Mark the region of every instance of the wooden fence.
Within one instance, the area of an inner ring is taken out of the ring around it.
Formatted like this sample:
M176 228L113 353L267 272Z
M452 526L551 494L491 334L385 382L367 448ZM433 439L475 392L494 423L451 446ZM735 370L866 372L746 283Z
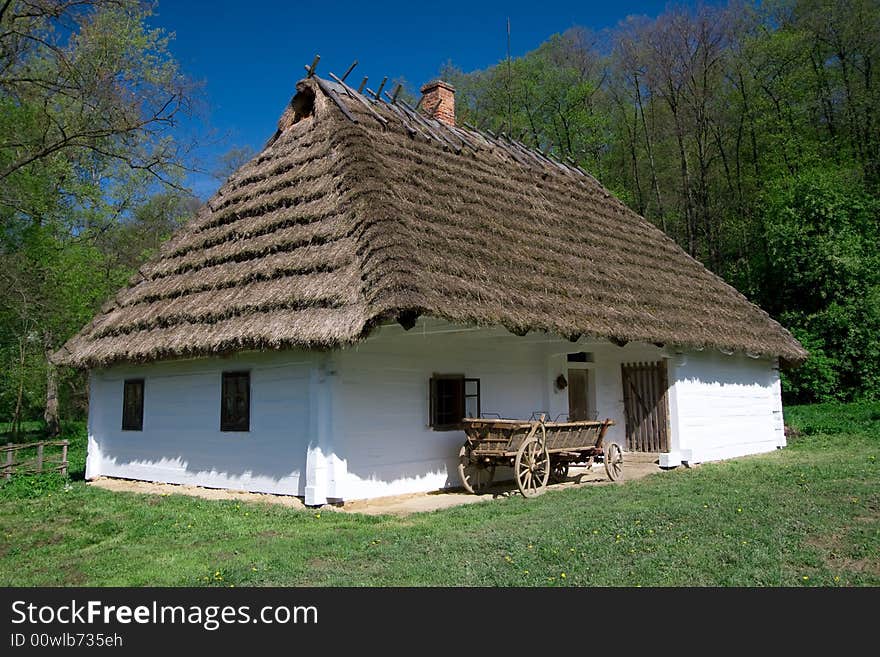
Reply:
M58 441L44 441L16 444L11 442L4 446L0 447L0 466L2 466L3 477L8 480L15 474L37 474L47 472L59 472L63 475L67 474L68 464L67 458L69 443L66 439ZM57 448L60 447L60 455L46 455L46 448ZM35 450L35 457L21 459L22 453L29 450Z

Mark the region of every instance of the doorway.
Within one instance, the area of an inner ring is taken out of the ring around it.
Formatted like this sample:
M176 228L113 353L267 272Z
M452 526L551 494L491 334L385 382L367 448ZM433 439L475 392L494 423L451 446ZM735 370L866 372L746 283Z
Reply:
M593 368L593 358L592 353L580 352L567 355L568 420L573 421L591 420L596 419L595 375Z
M624 405L626 424L626 442L628 451L653 452L667 452L669 448L668 380L665 360L656 362L622 364L622 378Z

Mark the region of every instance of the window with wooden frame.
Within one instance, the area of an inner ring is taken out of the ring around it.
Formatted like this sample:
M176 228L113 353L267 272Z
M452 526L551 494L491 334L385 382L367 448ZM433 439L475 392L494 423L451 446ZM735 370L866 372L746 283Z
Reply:
M221 408L221 431L234 432L249 432L250 416L250 372L223 372L222 377Z
M144 379L130 379L124 381L123 398L123 406L122 431L142 431L143 427L144 387Z
M430 381L430 426L435 430L455 430L461 428L461 420L465 417L480 417L480 380L475 378L467 378L461 374L445 375L435 374Z

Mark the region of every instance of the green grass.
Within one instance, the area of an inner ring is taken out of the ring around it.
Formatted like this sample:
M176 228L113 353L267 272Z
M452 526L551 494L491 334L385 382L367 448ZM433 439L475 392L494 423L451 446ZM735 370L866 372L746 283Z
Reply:
M787 449L770 454L668 472L624 484L552 491L532 501L518 497L402 518L362 516L324 511L297 511L277 506L200 500L174 494L166 497L113 493L56 477L15 481L0 488L0 585L504 585L549 586L642 585L805 586L880 585L880 403L851 405L827 405L786 409L787 422L797 430ZM74 430L73 473L81 477L84 438L82 429Z

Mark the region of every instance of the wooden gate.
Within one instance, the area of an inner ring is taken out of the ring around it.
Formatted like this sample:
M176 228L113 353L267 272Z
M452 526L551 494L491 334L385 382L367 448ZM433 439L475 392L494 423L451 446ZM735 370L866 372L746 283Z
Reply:
M669 420L667 391L668 387L667 374L665 360L651 363L631 363L622 365L622 375L626 428L627 449L631 451L650 452L666 452L669 448Z

